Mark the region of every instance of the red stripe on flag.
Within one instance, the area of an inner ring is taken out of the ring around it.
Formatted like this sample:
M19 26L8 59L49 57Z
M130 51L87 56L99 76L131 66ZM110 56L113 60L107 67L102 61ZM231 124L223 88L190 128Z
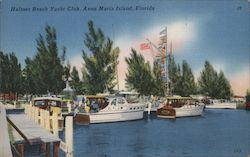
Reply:
M150 49L150 45L147 43L142 43L141 45L140 43L140 48L141 50L145 50Z

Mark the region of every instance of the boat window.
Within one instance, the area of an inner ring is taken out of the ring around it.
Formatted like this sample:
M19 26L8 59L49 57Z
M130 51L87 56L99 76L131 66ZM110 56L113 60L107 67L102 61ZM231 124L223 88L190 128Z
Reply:
M111 105L116 105L116 99L113 99L111 103Z
M129 95L126 95L125 97L128 103L135 103L139 102L139 95L137 94L133 94Z
M125 100L121 98L118 98L118 104L124 104L125 102Z
M45 102L43 101L37 100L39 101L35 101L34 104L36 106L44 106L45 104Z
M48 105L51 106L57 106L57 102L52 100L50 101L48 101Z

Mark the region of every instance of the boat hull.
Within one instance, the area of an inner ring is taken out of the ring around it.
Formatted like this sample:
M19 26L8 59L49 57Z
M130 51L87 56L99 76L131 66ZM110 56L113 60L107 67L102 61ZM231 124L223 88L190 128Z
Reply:
M203 111L205 105L204 104L200 104L198 105L185 105L179 108L161 108L157 110L157 116L161 118L174 118L183 117L194 116L198 116L202 115Z
M181 117L194 116L198 116L202 115L204 108L205 105L203 104L199 104L201 105L184 105L183 107L179 108L176 109L176 117Z
M236 109L237 107L236 103L220 103L216 104L206 105L206 108L211 109Z
M78 113L75 117L74 119L75 123L80 124L97 123L104 123L113 122L126 121L142 119L143 117L143 111L145 110L138 110L136 111L118 112L107 112L89 113Z

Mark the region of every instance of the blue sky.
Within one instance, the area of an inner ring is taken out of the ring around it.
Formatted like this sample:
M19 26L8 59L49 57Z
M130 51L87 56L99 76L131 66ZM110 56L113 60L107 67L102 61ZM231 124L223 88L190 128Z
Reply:
M105 34L115 41L115 45L121 48L119 71L119 78L123 80L126 69L124 58L129 56L131 46L139 51L139 44L147 41L144 40L148 38L156 44L159 38L159 32L167 25L169 32L169 41L172 40L173 44L173 53L176 59L179 64L184 58L189 63L193 70L195 76L198 76L204 64L204 60L209 60L217 70L223 70L225 74L229 79L232 86L236 94L244 94L249 85L249 3L245 0L200 0L176 0L114 0L87 0L53 1L47 0L43 1L31 0L22 1L6 0L1 1L1 28L0 49L6 53L15 52L24 67L24 60L27 56L32 57L36 54L36 40L39 34L44 34L44 29L47 24L55 27L57 31L58 46L60 50L65 45L67 49L67 59L74 65L80 68L82 63L81 54L81 50L85 48L83 43L84 37L84 33L87 32L87 22L92 19L95 25L103 30ZM133 7L134 11L98 11L99 6L103 6L116 9L116 7ZM97 11L68 11L67 8L72 7L83 9L85 6L91 8L97 8ZM147 60L152 61L152 56L151 52L141 52ZM30 8L30 11L11 11L11 7L21 8ZM47 7L49 11L32 11L33 7ZM152 10L135 10L136 6L155 8ZM50 11L50 7L61 8L65 8L65 11ZM124 85L124 80L119 83Z

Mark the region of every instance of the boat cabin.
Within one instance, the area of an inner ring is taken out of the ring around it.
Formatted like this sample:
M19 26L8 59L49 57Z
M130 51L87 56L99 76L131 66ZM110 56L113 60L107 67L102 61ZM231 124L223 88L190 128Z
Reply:
M81 107L86 110L86 106L90 107L89 112L98 112L98 111L103 109L104 108L108 105L108 101L106 97L105 96L91 95L87 95L84 99L84 101ZM89 111L84 111L87 112Z
M166 97L164 101L162 106L166 106L175 108L179 108L186 104L192 104L196 103L194 102L195 100L190 97L189 97L174 96L170 97Z
M33 101L33 105L36 107L38 107L42 109L47 109L51 107L52 106L57 107L61 107L61 102L63 101L59 98L51 97L37 97L39 98L34 98Z
M120 96L125 98L128 103L138 103L139 101L139 93L135 92L124 91L120 91L120 92L116 94L116 96Z

